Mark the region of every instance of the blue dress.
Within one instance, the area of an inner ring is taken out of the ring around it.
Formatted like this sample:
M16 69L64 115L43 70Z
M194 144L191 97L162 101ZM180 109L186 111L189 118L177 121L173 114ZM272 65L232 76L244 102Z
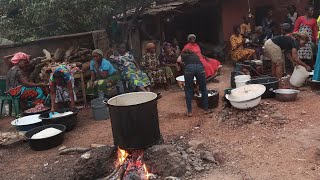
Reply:
M320 81L320 45L318 45L318 50L316 62L314 68L314 74L312 79L315 81Z

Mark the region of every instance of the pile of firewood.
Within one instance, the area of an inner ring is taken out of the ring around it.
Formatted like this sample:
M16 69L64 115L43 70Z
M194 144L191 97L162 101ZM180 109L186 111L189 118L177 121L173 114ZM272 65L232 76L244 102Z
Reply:
M54 69L55 68L61 65L67 65L71 70L72 71L85 70L89 69L90 60L93 59L91 55L92 51L91 49L83 48L77 48L71 47L66 51L62 49L58 48L55 52L56 53L51 53L47 50L43 48L44 57L37 57L31 60L30 63L30 79L36 82L43 81L48 81L50 74Z

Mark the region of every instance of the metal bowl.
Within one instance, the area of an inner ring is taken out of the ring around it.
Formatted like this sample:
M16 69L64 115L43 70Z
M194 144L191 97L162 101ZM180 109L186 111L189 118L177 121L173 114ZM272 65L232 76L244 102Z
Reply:
M285 102L289 102L296 101L298 94L300 91L293 89L278 89L273 92L276 94L276 98L278 101Z

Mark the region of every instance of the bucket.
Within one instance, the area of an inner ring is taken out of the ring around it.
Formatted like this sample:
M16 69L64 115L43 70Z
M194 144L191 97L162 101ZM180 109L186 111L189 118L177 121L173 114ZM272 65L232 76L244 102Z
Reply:
M249 75L239 75L234 77L235 81L236 88L238 88L246 85L247 82L251 80L251 76Z
M292 85L296 87L302 87L308 78L310 74L303 66L297 65L299 66L296 66L292 75L290 79L291 86Z
M249 75L237 75L239 76L235 76L235 80L250 80L251 78L251 76Z
M242 87L246 85L248 84L246 83L250 80L235 80L236 88Z
M110 118L109 111L108 107L104 104L104 101L107 99L102 98L98 98L91 101L91 106L94 120L98 121L105 120L106 120Z

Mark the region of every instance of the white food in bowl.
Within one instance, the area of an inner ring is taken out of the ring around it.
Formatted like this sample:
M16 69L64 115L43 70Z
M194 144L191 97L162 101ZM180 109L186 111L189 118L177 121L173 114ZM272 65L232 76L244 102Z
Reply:
M185 79L183 75L182 76L178 76L176 79L176 81L181 82L185 82ZM194 81L196 81L196 78L194 76Z
M33 139L43 139L47 138L52 137L61 133L62 131L58 129L54 128L47 128L35 134L30 138Z

